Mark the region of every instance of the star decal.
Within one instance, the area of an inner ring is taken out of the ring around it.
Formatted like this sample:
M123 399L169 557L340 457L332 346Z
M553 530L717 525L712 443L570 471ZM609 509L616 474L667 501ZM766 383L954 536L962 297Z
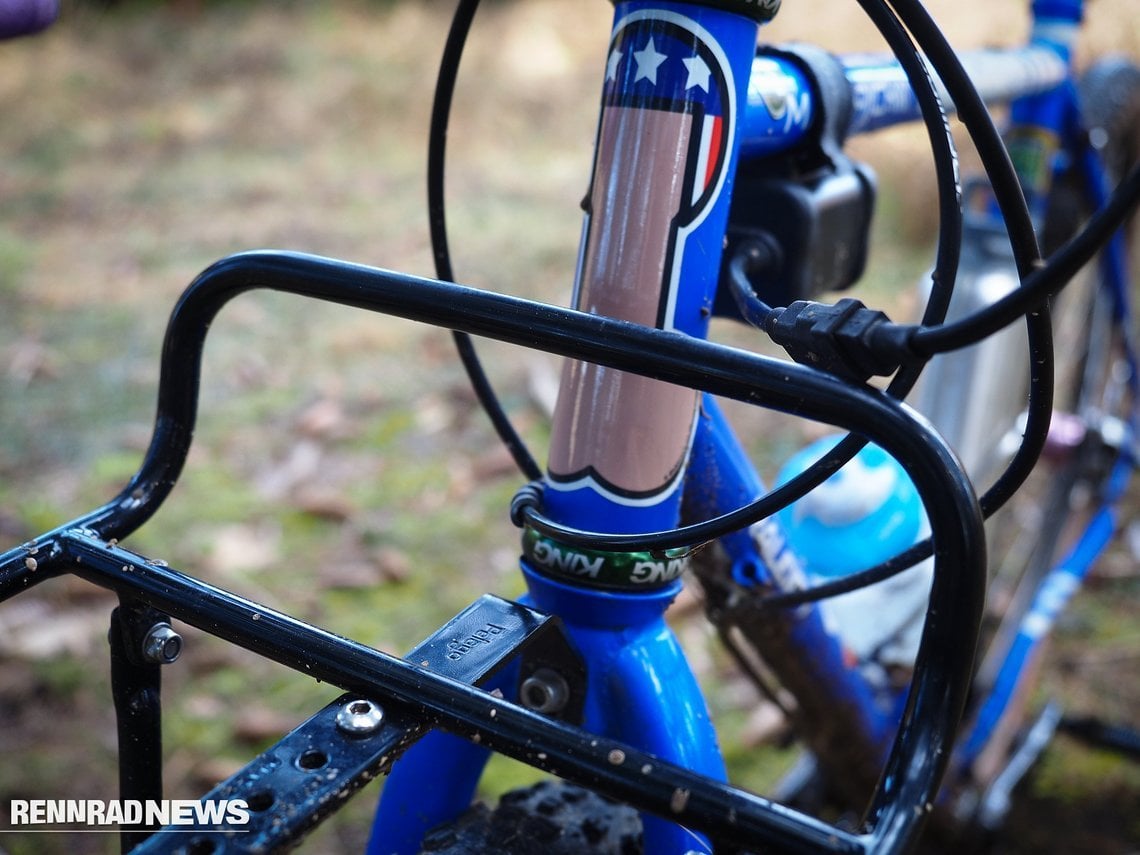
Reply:
M618 66L624 54L621 50L614 49L610 55L607 65L607 71L605 79L608 81L617 79Z
M707 64L698 56L682 59L688 75L685 86L686 90L696 87L708 92L711 71Z
M635 51L633 55L637 65L637 70L634 80L648 79L650 83L656 85L657 81L657 71L660 65L667 59L667 54L657 53L652 36L645 47L639 51Z

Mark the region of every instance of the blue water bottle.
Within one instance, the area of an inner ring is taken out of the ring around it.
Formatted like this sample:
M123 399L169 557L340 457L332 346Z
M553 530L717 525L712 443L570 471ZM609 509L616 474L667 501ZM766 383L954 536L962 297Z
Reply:
M808 495L779 512L778 517L789 544L801 558L813 583L824 583L875 566L929 535L929 525L916 489L903 468L880 448L869 443L846 465ZM889 579L820 603L826 629L840 640L851 666L865 671L876 683L885 680L892 669L908 670L913 664L924 621L932 578L933 562L929 559ZM817 441L793 456L778 474L778 484L791 480L834 446L839 437L830 437Z

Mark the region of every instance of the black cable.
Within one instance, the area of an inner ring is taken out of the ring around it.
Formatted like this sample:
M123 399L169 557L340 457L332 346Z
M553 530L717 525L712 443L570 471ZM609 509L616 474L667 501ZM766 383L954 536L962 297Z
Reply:
M933 556L933 542L929 537L883 562L868 569L852 573L835 580L798 590L774 593L763 593L748 601L749 605L767 608L790 608L848 593L886 580Z
M1019 276L1023 279L1039 267L1042 262L1033 224L1018 177L990 113L962 65L957 55L924 7L915 0L891 0L891 5L924 51L952 97L957 112L975 145L1005 223ZM1052 330L1048 307L1043 305L1025 315L1030 347L1030 382L1026 424L1022 442L1004 471L980 499L986 517L1004 504L1024 482L1036 464L1046 441L1053 403L1052 377L1053 373Z
M751 524L807 493L844 465L867 441L850 435L800 476L756 501L714 519L670 531L635 535L602 535L561 526L545 518L527 501L515 508L518 521L524 520L540 531L568 542L596 548L661 550L704 542ZM955 74L956 57L947 45L939 50L940 34L934 26L935 37L928 32L923 36L936 46L923 45L928 54L947 54L949 73L941 67L942 60L931 57L974 138L972 124L979 128L975 142L991 175L998 203L1008 221L1020 271L1040 257L1019 184L984 105L977 111L971 102L981 103L959 63ZM434 249L441 278L452 279L443 216L442 168L447 119L458 60L478 0L461 0L441 68L429 150L429 201ZM1047 430L1051 399L1051 331L1046 315L1028 316L1035 377L1031 377L1031 406L1025 441L1006 472L982 499L987 515L1000 506L1026 477L1044 444L1041 413ZM898 23L898 17L882 2L860 1L884 34L906 72L921 105L937 160L953 159L953 149L940 146L929 107L932 101L945 140L950 133L923 64L909 59L915 48ZM953 197L953 212L942 215L952 237L946 240L947 229L940 230L939 259L935 266L934 288L923 324L929 325L941 322L956 270L961 228L956 172L943 166L937 169L941 204ZM511 426L488 383L467 336L456 334L459 351L480 399L523 472L533 480L541 479L541 471ZM857 586L858 579L887 578L930 552L929 544L919 544L878 567L842 580L841 584ZM900 369L888 391L901 397L913 386L920 369ZM922 17L909 8L906 13L926 31ZM949 195L945 188L947 174L955 190Z
M945 112L930 77L928 68L895 13L881 0L859 0L861 7L879 31L906 75L916 98L932 149L939 206L939 232L934 265L931 277L931 292L922 320L923 324L940 324L946 316L956 280L961 252L962 230L961 194L954 143ZM847 435L818 460L768 496L782 495L781 504L770 511L758 500L744 508L753 507L755 512L745 525L750 525L803 497L850 461L868 442L862 437ZM911 391L921 372L921 366L903 366L887 387L887 394L901 400ZM909 565L888 572L891 576ZM760 317L768 317L769 313L760 312Z
M1024 277L1034 270L1041 260L1036 234L1019 178L988 108L973 84L955 51L921 3L914 0L886 0L923 50L951 96L958 116L965 126L982 162L1007 230L1019 272Z
M1097 211L1081 231L1053 254L1044 267L1036 270L1026 277L1021 287L965 319L935 327L916 327L910 337L910 347L924 357L971 345L996 332L1058 294L1080 269L1089 262L1140 203L1140 165L1136 165L1116 188L1105 205Z
M445 210L445 159L448 124L461 56L480 0L460 0L456 9L442 56L431 113L428 147L427 181L429 228L437 275L440 280L455 282L448 243ZM510 452L516 464L528 479L542 478L542 470L511 422L494 391L478 357L471 337L467 333L453 332L453 337L461 360L477 397L497 433Z
M763 271L771 266L775 255L762 241L754 241L738 248L728 264L728 281L735 304L744 322L759 329L763 329L774 309L760 299L749 277L749 270Z
M946 113L930 78L928 68L897 16L883 0L859 0L861 7L877 28L906 74L918 102L932 150L934 160L939 208L939 231L933 270L931 292L921 323L925 325L940 324L945 318L956 281L961 252L963 221L961 206L961 187L958 179L957 156ZM910 391L918 375L915 371L915 378L905 385L893 386L889 390L901 399Z
M1107 203L1096 213L1079 233L1053 254L1046 265L1033 271L1024 280L1020 288L966 319L940 327L914 328L915 350L926 356L974 344L1021 317L1061 290L1082 266L1088 263L1140 202L1140 166L1135 166L1112 193ZM769 595L759 601L766 607L792 607L846 593L883 580L930 556L934 550L928 540L919 543L879 565L809 589ZM1000 507L997 496L987 493L980 501L985 516L989 516Z
M1033 225L1018 178L990 114L950 45L922 6L912 0L894 0L895 11L912 33L943 81L979 153L1006 225L1019 274L1023 279L1037 274L1042 263ZM1030 349L1030 383L1026 425L1022 443L1002 474L979 499L987 519L1021 487L1034 467L1046 440L1052 407L1052 331L1047 307L1043 304L1018 314L1026 318ZM809 591L775 595L772 600L791 605L831 596L885 579L933 553L932 543L923 542L875 567ZM879 3L870 2L863 4L869 16ZM970 326L972 316L955 325L958 329ZM846 444L846 440L833 450L838 452ZM924 327L916 336L929 334ZM926 325L931 332L941 327ZM919 350L920 357L930 355ZM1018 317L1011 312L1010 321Z
M936 284L946 282L946 288L936 287L928 309L928 320L944 316L957 259L961 227L953 149L945 118L925 69L897 21L883 25L885 37L902 48L900 59L916 93L939 163L939 196L943 209L943 230L939 245ZM429 142L428 173L429 220L437 274L443 280L454 281L447 240L443 176L448 119L461 55L479 0L460 0L444 50L433 106ZM542 472L502 409L479 362L469 335L455 332L457 348L480 401L522 472L533 481L542 478ZM866 443L862 438L849 438L798 478L770 494L772 504L779 508L800 498L840 468ZM656 533L689 544L714 539L770 515L769 503L756 502L714 520L670 532ZM599 546L597 533L580 532L555 524L523 504L518 509L535 528L583 545ZM912 376L898 376L896 394L904 396L917 378L916 370ZM653 540L654 535L631 535L643 544ZM708 532L696 540L687 539L699 531Z

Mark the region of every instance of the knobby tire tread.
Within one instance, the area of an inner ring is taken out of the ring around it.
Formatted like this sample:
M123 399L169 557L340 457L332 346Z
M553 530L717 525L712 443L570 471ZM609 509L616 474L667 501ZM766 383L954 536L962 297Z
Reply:
M576 855L587 852L599 855L640 855L643 850L640 817L632 808L606 799L586 789L557 780L549 780L505 794L493 810L482 804L475 805L454 821L440 826L425 835L421 852L433 855L466 855L470 853L497 853L501 855Z

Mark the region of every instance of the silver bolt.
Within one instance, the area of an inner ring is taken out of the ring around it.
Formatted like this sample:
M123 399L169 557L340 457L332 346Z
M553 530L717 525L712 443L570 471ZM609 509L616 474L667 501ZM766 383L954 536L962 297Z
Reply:
M520 689L521 701L524 707L543 714L555 714L564 709L569 699L570 691L566 680L557 672L548 668L539 668L522 682Z
M336 724L339 730L349 735L360 736L372 734L380 727L383 721L383 709L368 699L357 699L346 703L338 712L336 719Z
M181 654L183 645L183 639L168 623L160 622L151 627L143 641L143 658L149 662L160 664L169 664L175 662Z

